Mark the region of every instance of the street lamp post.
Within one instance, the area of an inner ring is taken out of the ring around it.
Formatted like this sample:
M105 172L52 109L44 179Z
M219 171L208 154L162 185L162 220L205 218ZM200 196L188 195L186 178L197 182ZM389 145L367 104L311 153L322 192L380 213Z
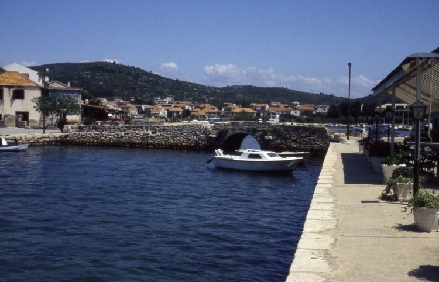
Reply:
M50 70L48 68L44 68L42 72L42 97L45 97L47 95L46 90L46 80L45 82L46 72ZM47 109L45 109L42 111L43 125L43 134L45 134L46 126L46 117Z
M372 116L367 116L367 122L369 126L368 135L370 141L371 138L371 134L372 126L374 122L374 120Z
M426 105L419 101L417 101L411 105L410 106L410 110L412 114L412 116L415 121L415 149L414 164L413 168L414 172L413 195L417 194L419 191L419 171L420 149L420 121L423 117L426 111Z
M350 132L349 124L350 112L350 97L351 79L351 64L349 61L348 65L349 69L349 81L348 94L348 98L347 119L347 140L349 140Z
M385 111L384 114L385 114L385 118L387 123L388 130L387 135L388 139L388 143L390 143L390 121L393 119L394 111L390 106L388 106Z
M379 122L381 117L380 112L376 111L378 112L375 112L375 119L374 117L376 124L376 136L375 143L378 143L378 130Z
M372 130L372 126L374 122L374 120L372 116L367 116L367 122L369 126L368 133L368 142L369 146L371 144Z

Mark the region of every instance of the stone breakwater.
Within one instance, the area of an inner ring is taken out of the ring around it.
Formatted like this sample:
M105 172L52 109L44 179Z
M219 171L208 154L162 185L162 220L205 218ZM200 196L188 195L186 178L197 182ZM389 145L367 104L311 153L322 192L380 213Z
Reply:
M67 126L62 133L37 133L8 135L4 136L8 142L25 142L32 146L44 145L99 146L120 146L154 148L209 150L221 147L229 150L239 149L242 140L245 136L249 135L255 138L263 149L278 151L308 151L314 154L324 154L329 146L330 138L326 129L321 127L279 125L273 125L261 123L249 123L237 122L211 126L203 124L192 124L188 123L174 124L157 124L114 126Z
M125 146L136 147L159 148L188 149L209 149L209 143L208 141L210 132L209 127L204 125L190 124L182 125L161 125L139 126L69 126L65 127L63 133L23 133L19 134L3 135L8 142L15 143L29 143L30 146L49 145L70 145L93 146Z
M210 132L208 127L202 125L192 124L183 124L181 125L161 125L139 126L116 126L112 127L102 126L81 126L74 128L66 128L66 133L61 139L61 144L66 145L108 146L125 146L136 147L159 148L186 149L204 149L208 148L208 137Z
M13 134L3 135L0 137L4 137L8 143L28 143L30 147L31 146L39 146L46 145L44 146L56 145L60 145L61 143L61 138L66 134L62 133L44 133L46 134L40 133L16 133L18 134Z

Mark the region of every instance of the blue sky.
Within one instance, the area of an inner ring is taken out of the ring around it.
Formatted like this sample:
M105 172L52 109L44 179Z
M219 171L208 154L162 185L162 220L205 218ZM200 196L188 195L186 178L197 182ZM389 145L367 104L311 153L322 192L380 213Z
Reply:
M137 67L171 78L214 86L249 84L259 86L274 86L315 93L322 93L348 97L348 62L352 62L351 77L351 98L362 97L371 93L371 89L400 63L408 55L418 52L429 52L439 46L439 0L357 0L302 0L216 0L76 0L72 1L48 0L0 0L0 66L16 63L27 65L39 65L48 63L83 62L110 60Z

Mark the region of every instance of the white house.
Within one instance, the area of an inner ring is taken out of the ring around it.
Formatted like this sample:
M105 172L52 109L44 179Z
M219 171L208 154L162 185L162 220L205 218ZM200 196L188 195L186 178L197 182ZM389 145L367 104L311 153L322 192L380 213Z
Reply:
M161 99L160 97L156 97L158 98L155 98L155 103L156 105L171 104L174 102L174 98L170 97L165 97L167 98Z
M5 71L14 71L26 76L30 80L36 83L40 86L43 86L42 81L42 76L37 73L39 72L36 71L16 63L11 64L6 66L1 67ZM45 77L45 82L49 81L49 77Z
M33 98L41 96L41 89L39 85L19 73L15 71L6 71L0 74L0 127L17 127L34 126L40 124L40 113L34 109L35 103L31 101Z

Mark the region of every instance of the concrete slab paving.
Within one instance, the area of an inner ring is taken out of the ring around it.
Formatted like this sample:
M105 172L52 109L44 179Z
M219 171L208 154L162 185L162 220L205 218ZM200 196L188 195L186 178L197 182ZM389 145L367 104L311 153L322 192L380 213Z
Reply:
M297 250L286 281L387 281L439 281L439 232L433 231L429 233L417 231L413 221L413 215L402 212L403 203L380 201L379 196L385 187L382 183L382 175L374 171L366 159L358 150L358 144L353 141L347 141L343 143L331 143L322 168L309 209Z
M308 212L307 219L321 219L319 220L327 219L331 219L336 218L334 215L334 211L328 210L322 210L310 209Z
M335 242L334 241L333 237L328 235L316 233L308 233L308 235L301 239L297 247L301 249L316 250L329 249L331 245Z
M301 258L298 262L291 265L290 272L306 272L319 273L323 273L327 272L331 270L330 266L325 258L325 252L321 250L297 249L296 252Z
M318 232L327 231L328 229L332 229L336 227L337 221L336 219L326 219L322 220L318 219L307 219L304 225L303 230L304 233L314 233Z
M328 210L333 211L334 209L334 203L326 202L319 202L313 201L310 206L310 209L319 210Z
M302 273L298 272L295 276L288 276L286 282L324 282L325 280L326 279L316 274L310 273Z

